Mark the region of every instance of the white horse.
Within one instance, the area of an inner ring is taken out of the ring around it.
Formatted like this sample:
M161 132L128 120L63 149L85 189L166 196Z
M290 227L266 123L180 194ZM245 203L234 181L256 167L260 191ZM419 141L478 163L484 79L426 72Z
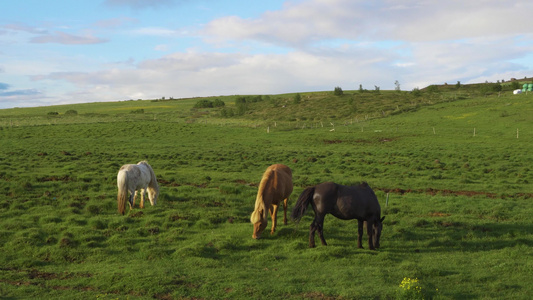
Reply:
M155 205L159 194L159 186L154 172L150 165L145 161L142 161L137 164L127 164L122 166L119 171L117 177L118 194L117 198L118 206L118 212L123 215L126 207L126 201L129 192L129 199L130 210L133 209L138 190L141 190L141 198L140 209L144 208L145 194L147 190L151 206Z

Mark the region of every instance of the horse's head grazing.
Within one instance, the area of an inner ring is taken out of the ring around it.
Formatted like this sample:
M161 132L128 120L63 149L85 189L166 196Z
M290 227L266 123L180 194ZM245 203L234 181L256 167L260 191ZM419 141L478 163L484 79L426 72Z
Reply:
M267 221L263 216L263 211L261 210L257 210L252 213L250 220L253 225L253 233L252 238L257 239L259 239L261 234L265 229L267 226Z
M376 249L380 247L380 239L383 226L383 223L382 223L385 217L380 218L382 219L377 219L375 223L374 221L373 227L373 231L372 229L373 235L372 239L373 237L374 246Z
M156 205L158 196L159 194L159 189L157 188L148 188L148 197L152 206Z

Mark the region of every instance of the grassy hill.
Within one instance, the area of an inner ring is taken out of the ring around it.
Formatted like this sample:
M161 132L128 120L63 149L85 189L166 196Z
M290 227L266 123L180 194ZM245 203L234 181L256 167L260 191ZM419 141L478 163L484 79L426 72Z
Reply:
M532 198L533 94L512 95L511 86L492 92L481 86L438 86L417 91L346 91L336 97L334 91L277 95L240 95L203 98L141 100L0 110L0 271L0 296L9 299L218 299L232 298L343 299L366 298L383 299L467 299L528 299L533 292L530 282L533 239ZM366 180L375 191L386 216L380 251L356 249L356 223L327 216L323 230L329 245L307 248L312 212L308 212L299 224L278 225L277 232L258 241L251 239L252 227L249 221L262 172L273 163L287 164L293 171L294 191L289 204L290 209L305 187L329 180L348 185ZM154 168L162 190L157 205L128 211L126 217L116 213L116 175L121 165L147 159ZM400 287L400 283L417 278L420 294ZM218 100L226 105L215 108L202 107Z
M483 97L495 97L502 93L509 94L513 89L509 83L497 84L500 88L494 91L494 83L483 84L430 86L421 90L405 91L343 91L341 95L334 95L334 91L326 92L298 93L274 95L244 95L174 99L135 100L115 102L78 104L43 107L6 109L0 110L0 122L12 122L16 121L39 124L56 123L67 117L77 116L78 120L71 118L65 122L94 122L125 119L142 119L139 115L147 115L143 119L156 118L168 120L212 118L233 119L242 119L258 121L344 121L353 119L362 120L374 119L416 110L422 107L445 102ZM217 100L222 101L226 107L214 109L204 109L194 106L200 102L212 102Z

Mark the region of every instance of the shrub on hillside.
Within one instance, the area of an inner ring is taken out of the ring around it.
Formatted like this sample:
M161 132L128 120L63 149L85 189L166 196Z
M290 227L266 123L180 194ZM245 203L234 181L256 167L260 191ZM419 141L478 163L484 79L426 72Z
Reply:
M206 99L204 99L202 100L197 101L195 105L194 104L194 108L212 108L214 103Z
M223 117L233 117L235 114L233 109L229 108L224 108L220 111L220 115Z
M222 100L218 99L211 101L207 99L203 99L198 101L197 102L194 106L194 108L209 108L224 107L225 105L225 104Z
M480 87L480 91L485 94L489 93L498 92L502 91L502 87L500 83L485 83Z
M235 101L236 113L236 115L244 115L244 114L246 111L247 107L246 102L247 104L247 100L246 98L241 96L242 97L237 97Z
M254 103L263 101L263 97L261 95L257 95L257 96L250 97L246 99L246 102L250 103Z
M440 91L437 85L431 85L427 87L426 90L430 93L439 93Z
M513 90L520 89L520 83L517 81L513 81L511 84L511 89Z
M295 104L299 104L301 100L301 96L298 92L294 97L293 99L293 103Z
M217 100L214 100L213 105L213 107L223 107L225 106L225 102L219 99L215 99Z

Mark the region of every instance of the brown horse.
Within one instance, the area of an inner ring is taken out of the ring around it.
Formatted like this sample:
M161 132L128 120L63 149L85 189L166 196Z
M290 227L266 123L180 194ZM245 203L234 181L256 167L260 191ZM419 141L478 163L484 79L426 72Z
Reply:
M345 186L330 182L325 182L312 187L306 188L299 197L292 213L292 218L298 222L304 214L310 203L315 213L315 217L310 227L309 240L309 247L315 247L314 235L317 230L323 245L327 245L323 235L323 226L325 215L329 213L340 219L347 220L358 219L358 248L362 248L363 225L366 223L369 249L374 250L380 247L380 239L382 228L382 223L385 217L381 218L381 209L377 197L371 188L364 182L358 186Z
M284 215L284 225L287 225L287 205L289 197L293 190L292 179L292 172L290 168L281 164L274 164L267 168L261 180L258 191L255 204L255 209L252 214L250 220L253 225L253 233L252 237L255 239L259 239L261 234L267 226L267 211L269 212L273 222L271 232L272 235L275 231L276 225L277 212L280 204L283 203Z

